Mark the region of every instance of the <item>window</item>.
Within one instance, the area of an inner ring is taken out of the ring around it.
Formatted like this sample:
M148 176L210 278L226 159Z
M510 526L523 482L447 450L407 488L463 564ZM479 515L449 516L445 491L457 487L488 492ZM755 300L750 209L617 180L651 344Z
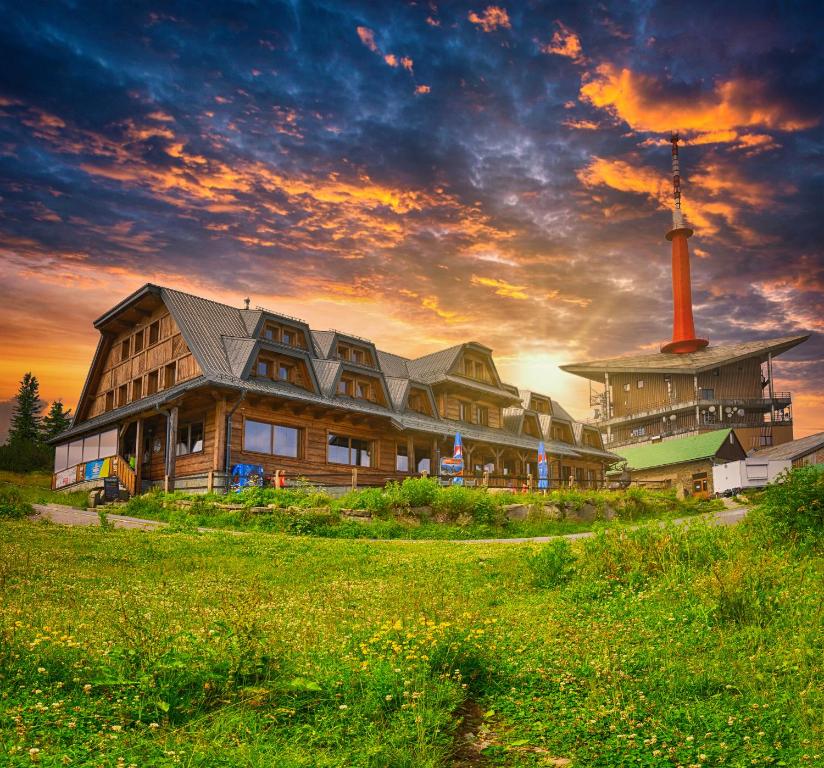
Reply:
M159 321L154 321L149 327L149 334L148 345L150 346L157 343L159 340Z
M109 411L113 410L114 406L114 391L112 390L107 392L105 396L105 410Z
M483 364L479 362L475 362L474 368L475 370L475 377L479 380L484 380L485 378L484 372L485 373Z
M68 461L68 456L69 444L67 443L56 447L55 452L54 471L59 472L65 469L69 466Z
M352 362L359 364L363 364L364 358L363 351L356 349L351 349L351 358Z
M489 420L488 416L489 416L487 407L479 405L475 407L475 423L480 424L478 425L488 426Z
M357 385L357 397L361 399L371 399L371 385L366 382L360 381Z
M371 461L372 447L370 441L338 435L328 434L328 441L327 462L337 464L344 464L363 467L371 467Z
M282 363L278 366L278 380L289 382L293 380L292 371L292 367Z
M419 394L410 394L409 399L408 405L408 409L416 412L423 413L424 411L423 397Z
M97 460L100 456L100 434L97 434L85 437L83 440L82 461L85 462Z
M641 437L646 435L646 426L642 426L636 428L631 431L631 437Z
M135 354L139 352L143 349L144 334L143 330L139 330L141 331L137 331L134 337L134 352Z
M704 400L714 400L714 389L705 388L701 388L699 391L699 399Z
M266 377L268 376L269 366L268 362L264 360L258 360L256 367L256 372L257 376Z
M68 447L68 453L67 466L73 466L83 462L83 440L79 439L70 443Z
M469 421L469 404L463 401L459 401L459 414L458 416L459 420L467 422Z
M156 370L148 374L147 380L146 393L148 395L155 394L158 390L158 384L159 372Z
M118 387L117 402L117 406L122 407L127 404L127 385L125 384Z
M116 455L118 451L118 429L113 429L99 434L99 451L98 458L104 458Z
M644 380L642 379L638 379L637 382L637 389L641 389L644 388L645 384Z
M396 449L396 471L403 472L409 472L409 463L408 446L404 443L398 443Z
M417 463L417 471L420 473L426 472L429 473L431 472L431 460L428 456L420 459Z
M464 372L467 377L473 377L473 365L472 361L466 360L464 363Z
M130 355L130 339L126 338L121 345L121 360L126 360Z
M293 332L289 330L283 329L281 335L282 343L286 345L294 345L295 342Z
M625 392L629 392L631 388L630 382L629 384L628 382L623 385L623 389Z
M337 394L342 395L348 395L349 391L349 382L344 379L340 379L337 385Z
M300 430L293 427L267 423L250 420L246 420L244 424L244 451L254 452L295 458L299 457L300 443Z
M180 456L192 453L201 452L203 449L203 439L204 431L202 422L196 422L194 423L179 425L176 446L176 455Z
M265 327L263 333L263 337L265 340L274 341L276 337L275 329L271 327Z
M337 350L338 358L342 360L349 360L349 349L342 345L338 345Z
M165 387L168 388L174 386L176 382L176 364L172 363L165 367Z
M139 400L142 396L142 388L143 382L142 378L137 378L132 383L132 401Z

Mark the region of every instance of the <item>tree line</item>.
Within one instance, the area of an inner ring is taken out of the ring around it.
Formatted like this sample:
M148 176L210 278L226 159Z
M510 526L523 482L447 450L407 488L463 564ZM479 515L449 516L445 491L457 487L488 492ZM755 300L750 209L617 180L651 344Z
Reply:
M43 404L39 392L39 382L31 372L27 372L21 380L10 423L10 429L6 442L0 448L0 469L21 472L52 469L54 458L54 448L47 443L70 426L72 418L71 409L65 410L62 401L56 400L52 402L46 414L42 416Z

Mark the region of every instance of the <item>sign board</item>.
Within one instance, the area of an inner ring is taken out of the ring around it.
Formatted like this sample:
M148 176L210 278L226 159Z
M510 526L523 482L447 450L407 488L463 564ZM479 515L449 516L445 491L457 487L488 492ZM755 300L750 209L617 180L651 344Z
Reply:
M104 479L104 497L105 501L117 501L119 497L119 483L117 477L108 477Z
M75 483L77 480L77 467L74 466L55 473L54 478L55 488L62 488Z
M231 471L230 490L237 491L247 487L263 487L264 483L264 469L262 465L242 464L237 464L232 466Z
M88 481L89 480L103 479L110 476L111 472L111 460L108 458L87 462L85 466L84 479Z
M462 458L456 458L444 457L446 458L441 458L440 471L441 476L450 477L461 477L463 474L464 463Z

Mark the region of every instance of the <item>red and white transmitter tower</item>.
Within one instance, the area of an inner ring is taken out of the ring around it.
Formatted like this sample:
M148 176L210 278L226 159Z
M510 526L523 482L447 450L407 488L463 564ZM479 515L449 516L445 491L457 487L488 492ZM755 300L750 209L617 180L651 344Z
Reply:
M679 135L675 132L671 134L674 207L672 228L665 236L672 244L673 331L673 340L660 348L662 353L684 354L694 352L707 346L709 342L705 339L697 338L694 325L692 303L689 252L687 239L693 235L693 231L686 223L681 209L680 172L678 152Z

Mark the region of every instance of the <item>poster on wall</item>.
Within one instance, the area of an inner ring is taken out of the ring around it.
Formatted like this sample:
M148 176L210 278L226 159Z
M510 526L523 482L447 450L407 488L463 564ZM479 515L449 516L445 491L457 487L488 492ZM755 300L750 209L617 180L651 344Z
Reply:
M453 478L462 477L463 471L463 459L458 459L450 457L441 458L440 471L441 476L448 478Z
M55 488L60 488L65 487L74 483L77 481L77 467L74 466L55 473Z
M107 458L88 462L85 464L84 480L94 480L109 477L111 473L111 460Z
M247 487L263 487L264 483L264 469L262 465L242 464L232 465L230 485L230 490L237 491Z

